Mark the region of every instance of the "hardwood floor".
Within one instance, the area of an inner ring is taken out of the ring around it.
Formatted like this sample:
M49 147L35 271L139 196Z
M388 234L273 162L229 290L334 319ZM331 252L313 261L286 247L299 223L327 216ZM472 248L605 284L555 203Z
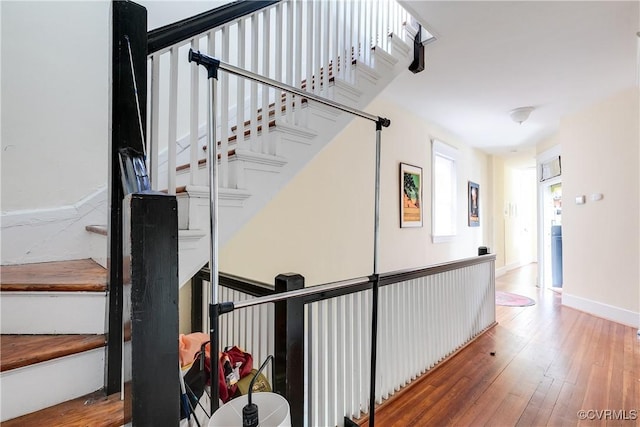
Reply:
M640 343L636 329L595 317L561 305L561 294L548 289L540 289L535 287L536 265L531 264L496 279L496 289L533 297L537 304L527 307L497 307L496 314L498 324L442 365L397 394L399 398L383 403L376 412L376 426L571 426L575 425L622 426L640 426ZM587 411L587 420L579 420L579 410ZM368 425L367 420L362 418L360 425Z

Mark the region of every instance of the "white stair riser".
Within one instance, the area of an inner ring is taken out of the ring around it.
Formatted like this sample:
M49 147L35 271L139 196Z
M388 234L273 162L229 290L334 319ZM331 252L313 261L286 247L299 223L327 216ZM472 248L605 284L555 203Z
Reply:
M108 247L107 236L94 232L90 232L89 243L90 257L97 263L101 266L106 269L107 267L107 259Z
M0 376L2 391L0 401L1 422L61 403L93 392L104 387L104 375L105 349L101 348L74 355L60 358L4 372Z
M1 328L2 334L105 334L106 292L4 292L0 298L1 316L2 323Z

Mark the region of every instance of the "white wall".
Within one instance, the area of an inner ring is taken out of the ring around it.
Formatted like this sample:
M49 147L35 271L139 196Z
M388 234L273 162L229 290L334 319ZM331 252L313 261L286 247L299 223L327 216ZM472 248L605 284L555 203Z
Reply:
M618 94L564 120L555 139L562 147L563 217L563 262L564 282L563 303L598 315L640 327L640 214L638 196L640 189L639 161L640 149L639 120L640 114L639 101L640 91L636 87ZM580 195L587 195L587 204L577 206L573 200ZM590 201L590 194L601 193L605 197L600 201Z
M373 265L373 243L375 128L372 122L356 119L333 141L220 251L220 270L271 283L278 273L295 272L305 276L307 285L324 283L372 274ZM452 136L423 121L402 107L387 101L381 96L367 107L365 111L390 118L392 125L382 131L380 239L380 271L384 272L427 265L476 255L478 245L491 246L486 225L492 203L489 191L485 192L481 205L481 227L473 228L467 227L467 181L472 180L484 188L490 189L488 156L469 148ZM431 197L430 136L459 147L460 157L458 169L458 235L452 243L431 244ZM408 163L423 168L425 212L423 228L399 228L399 162Z
M107 180L109 121L110 2L103 1L79 2L32 2L2 1L0 5L2 12L1 38L2 70L2 134L2 193L2 212L71 205L98 190Z

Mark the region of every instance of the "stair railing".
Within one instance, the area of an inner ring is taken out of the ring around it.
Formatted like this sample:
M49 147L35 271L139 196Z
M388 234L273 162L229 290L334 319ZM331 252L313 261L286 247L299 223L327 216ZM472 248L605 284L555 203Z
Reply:
M233 301L234 311L220 316L220 342L223 346L238 345L253 355L255 360L264 360L269 354L277 354L275 378L270 378L274 385L289 400L292 425L309 426L355 426L354 418L372 425L375 420L371 409L384 402L453 355L465 345L495 324L495 255L484 255L421 268L379 274L380 298L378 332L378 354L374 398L370 393L372 291L377 282L374 276L358 278L304 288L304 277L292 273L277 276L272 286L224 274L220 275L221 301ZM210 286L201 282L193 285L193 294L201 294L200 301L209 296ZM207 311L201 303L203 311L195 324L199 331ZM197 276L208 283L210 270L204 268ZM292 324L289 315L297 312Z
M374 65L373 47L391 51L394 36L411 43L411 35L405 29L410 15L394 0L339 1L311 1L291 0L275 2L238 2L243 3L260 3L260 8L246 15L238 16L212 28L201 26L201 31L188 33L179 41L156 43L160 30L151 33L148 56L149 94L149 166L152 188L174 194L178 185L206 185L206 173L203 166L207 136L206 115L206 76L195 67L190 67L186 60L189 49L215 57L230 64L315 94L327 95L329 85L337 78L350 82L355 78L354 68ZM278 121L299 127L306 124L303 109L305 98L224 74L219 81L217 112L218 156L221 188L245 189L242 179L233 170L232 161L235 154L250 152L260 155L279 155L278 145L267 142L268 129ZM189 171L187 176L177 178L176 168L180 166L183 171Z

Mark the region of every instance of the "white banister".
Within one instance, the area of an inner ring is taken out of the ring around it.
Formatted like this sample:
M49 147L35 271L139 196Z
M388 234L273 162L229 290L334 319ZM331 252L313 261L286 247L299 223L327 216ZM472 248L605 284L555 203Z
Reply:
M169 99L168 103L169 107L168 130L168 141L176 141L177 135L177 131L178 81L178 47L175 46L170 49L170 84ZM176 170L176 143L168 143L168 170L172 171ZM176 173L169 173L167 176L167 186L168 194L176 194Z
M245 89L246 83L244 79L237 79L236 115L236 128L237 144L240 145L244 138L243 138L245 127L244 123L245 121ZM237 38L238 46L245 46L246 31L245 24L246 20L242 18L237 21L237 29L238 33ZM245 69L246 57L246 51L238 49L238 66Z
M292 2L286 3L287 21L286 43L285 82L291 86L295 85L293 76L294 72L294 62L293 58L294 48L294 8ZM287 94L285 100L285 111L286 121L291 124L293 123L293 116L292 112L293 100L291 95Z
M262 14L262 48L261 52L262 58L262 64L261 75L271 78L270 69L270 13L272 9L266 9ZM262 113L262 118L261 122L262 128L260 137L261 152L265 154L269 154L269 150L267 138L269 127L269 93L271 89L266 85L261 85L262 93L262 105L261 109Z
M194 67L191 68L190 91L190 122L189 131L190 151L189 162L191 170L198 170L199 150L198 140L199 134L199 70ZM196 185L198 184L197 180L198 174L192 173L189 180L191 185ZM199 49L197 37L191 40L191 49Z
M258 133L257 129L258 125L258 84L255 82L251 82L250 85L251 89L250 112L250 124L251 146L252 151L259 151L258 144ZM259 52L258 46L259 46L258 38L259 32L259 15L257 11L251 17L251 42L250 46L251 52L251 65L249 69L255 73L259 72L258 64Z
M276 6L275 17L275 54L275 80L279 81L283 81L283 67L282 63L283 53L282 45L283 25L283 14L282 10L284 7L282 3L280 3ZM275 112L274 119L278 120L282 114L282 98L283 92L279 91L275 91L274 99L275 105L274 104Z
M150 92L149 99L150 108L148 133L147 138L149 142L148 153L149 172L152 189L158 191L159 171L159 117L160 104L159 95L160 55L156 54L150 58L151 76Z

